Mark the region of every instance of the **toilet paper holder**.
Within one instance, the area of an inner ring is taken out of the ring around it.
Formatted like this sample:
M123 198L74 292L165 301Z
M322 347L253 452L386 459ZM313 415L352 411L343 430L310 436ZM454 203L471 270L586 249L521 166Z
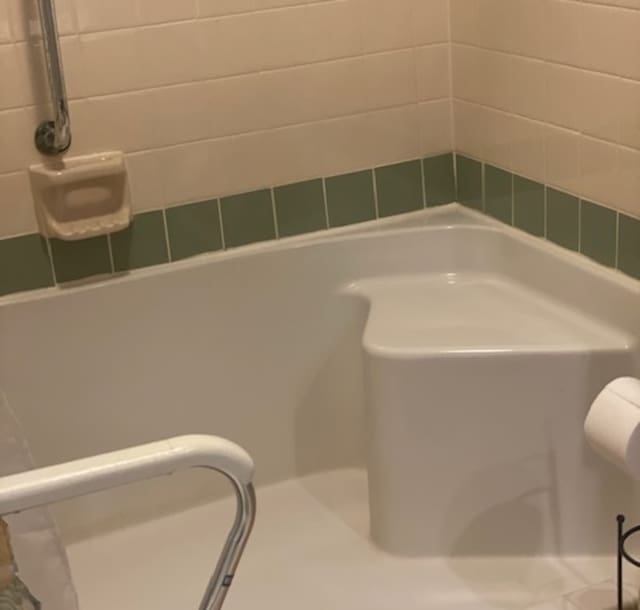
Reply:
M617 529L617 610L623 610L623 566L625 560L640 569L640 561L629 554L625 547L626 540L640 531L640 524L624 531L625 516L621 514L616 517L618 526Z

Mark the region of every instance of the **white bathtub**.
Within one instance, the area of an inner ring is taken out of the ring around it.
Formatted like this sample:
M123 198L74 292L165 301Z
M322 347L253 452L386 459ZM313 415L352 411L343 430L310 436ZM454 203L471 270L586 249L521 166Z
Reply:
M453 205L379 223L206 256L90 286L50 290L0 300L0 382L24 426L38 463L44 465L182 433L215 433L245 445L258 464L259 508L256 530L227 603L229 608L346 608L525 607L558 603L566 594L610 577L615 512L633 511L633 485L589 451L582 439L582 421L591 400L606 382L623 374L638 374L639 283L568 252ZM84 609L195 606L232 513L225 485L208 474L196 473L102 494L57 507ZM371 476L371 530L379 549L370 543L367 469ZM462 301L485 303L485 310L454 307Z

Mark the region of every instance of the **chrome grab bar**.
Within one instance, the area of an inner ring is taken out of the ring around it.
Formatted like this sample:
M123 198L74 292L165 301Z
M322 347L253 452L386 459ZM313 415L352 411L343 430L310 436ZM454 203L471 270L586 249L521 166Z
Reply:
M69 107L66 91L59 39L54 0L38 0L38 5L41 25L43 48L52 102L54 110L54 121L46 120L40 123L35 132L35 146L43 155L52 156L61 154L68 150L71 144L71 131Z
M253 526L256 512L256 499L252 482L254 461L241 447L219 437L194 435L174 438L66 463L25 472L0 478L0 516L159 476L171 474L183 469L200 467L215 470L226 476L232 484L236 493L237 509L234 523L228 535L224 548L204 593L198 610L220 610L224 601Z

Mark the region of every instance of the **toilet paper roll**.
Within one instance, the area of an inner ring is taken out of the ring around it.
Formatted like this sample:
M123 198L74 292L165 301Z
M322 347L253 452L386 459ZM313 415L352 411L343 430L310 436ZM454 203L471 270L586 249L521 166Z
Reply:
M635 479L640 479L640 380L633 378L619 378L607 385L603 391L596 398L591 407L585 422L585 432L588 442L598 453L624 470Z

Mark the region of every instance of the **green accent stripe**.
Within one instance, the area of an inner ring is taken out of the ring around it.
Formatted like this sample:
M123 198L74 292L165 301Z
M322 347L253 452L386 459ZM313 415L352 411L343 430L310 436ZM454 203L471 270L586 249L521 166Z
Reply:
M582 201L577 197L458 153L448 153L343 175L326 177L212 200L194 202L136 215L130 228L112 235L75 242L47 241L36 234L0 239L0 296L54 286L53 266L57 283L89 279L184 259L217 250L228 248L362 222L432 206L442 205L456 200L537 237L544 237L564 247L580 252L598 262L640 279L640 220L590 201Z

